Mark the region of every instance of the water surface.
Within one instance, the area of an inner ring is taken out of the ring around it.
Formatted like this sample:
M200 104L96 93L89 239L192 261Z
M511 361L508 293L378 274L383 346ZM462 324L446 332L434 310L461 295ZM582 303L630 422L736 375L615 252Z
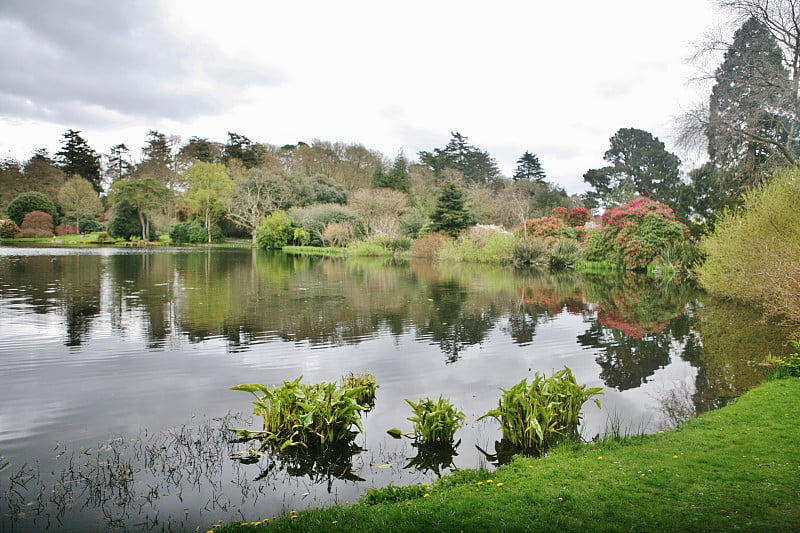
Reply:
M641 277L544 276L485 266L292 256L241 249L66 249L0 247L0 510L3 530L202 530L218 520L254 520L306 507L353 501L369 487L425 482L454 467L471 468L488 465L478 446L491 454L500 435L495 422L474 420L497 404L500 390L536 373L570 366L580 383L604 388L601 410L587 403L581 431L587 439L613 428L653 432L703 411L724 405L763 377L759 364L768 352L781 353L784 334L749 310L706 299L687 286L657 285ZM238 383L278 384L302 375L306 382L337 380L349 371L374 373L379 385L375 408L364 418L365 432L355 440L359 448L334 461L266 457L252 465L231 460L243 445L229 442L226 426L259 428L248 416L250 396L228 389ZM415 459L417 451L408 441L396 441L385 435L388 428L411 429L409 408L402 399L447 396L469 417L455 454L437 465Z

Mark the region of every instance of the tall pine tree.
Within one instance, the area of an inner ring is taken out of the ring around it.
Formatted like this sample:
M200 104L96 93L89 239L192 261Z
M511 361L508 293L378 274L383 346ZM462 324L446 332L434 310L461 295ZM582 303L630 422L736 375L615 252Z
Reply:
M90 147L85 139L81 138L80 131L70 130L63 135L64 146L57 154L61 168L67 176L77 175L89 181L97 192L101 192L102 188L102 175L100 162L101 156Z
M535 181L542 183L546 177L545 171L544 171L537 155L526 151L517 162L517 167L513 177L514 181L524 180Z

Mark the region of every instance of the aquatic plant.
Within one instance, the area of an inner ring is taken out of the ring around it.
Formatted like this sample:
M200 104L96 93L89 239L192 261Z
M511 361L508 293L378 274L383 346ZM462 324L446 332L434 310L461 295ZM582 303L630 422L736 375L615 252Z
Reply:
M497 408L489 411L477 419L479 420L489 417L495 418L501 425L503 439L527 452L539 454L560 440L577 436L577 428L580 421L582 405L594 396L602 393L602 389L596 387L590 388L578 384L570 369L566 367L548 377L536 372L530 384L524 379L509 389L504 389ZM595 403L600 406L599 401L595 399Z
M356 399L358 403L365 407L365 410L371 409L374 405L375 401L376 391L379 386L374 375L365 372L360 374L355 374L354 371L343 376L340 380L342 387L346 389L353 389L357 390Z
M465 414L454 406L449 399L440 396L437 402L428 397L415 402L408 399L404 400L412 407L413 415L407 419L414 424L413 433L418 442L426 444L441 444L452 443L456 431L463 425L466 420Z
M234 390L249 392L255 397L253 414L263 417L263 430L257 431L242 429L231 429L241 438L260 438L278 444L280 449L298 445L308 447L320 446L324 447L352 439L354 426L363 431L359 415L365 408L359 401L363 393L362 388L341 388L334 382L324 382L316 384L301 384L302 376L292 381L285 381L282 386L268 387L261 384L241 384L230 388Z

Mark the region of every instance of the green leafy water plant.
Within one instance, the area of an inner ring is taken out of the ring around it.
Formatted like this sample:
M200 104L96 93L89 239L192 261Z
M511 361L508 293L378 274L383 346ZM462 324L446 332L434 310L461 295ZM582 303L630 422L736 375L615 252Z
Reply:
M360 388L341 388L334 382L324 382L316 384L301 384L302 376L293 381L285 381L282 386L268 387L261 384L242 384L232 387L232 390L249 392L255 396L253 413L263 418L263 430L255 431L240 429L231 429L241 438L257 438L266 440L278 445L280 449L298 445L306 447L329 446L352 439L354 426L359 430L363 431L359 414L366 408L359 401L364 391Z
M374 375L365 372L360 374L350 372L341 378L342 387L346 389L353 389L357 390L356 399L367 410L373 408L375 401L376 391L379 386Z
M418 442L425 444L445 444L452 443L455 433L466 421L466 415L454 406L449 399L440 396L437 402L428 397L415 402L408 399L404 400L412 407L413 415L407 419L412 422L414 426L413 432Z
M548 377L536 372L530 383L524 379L509 389L504 389L497 408L489 411L477 420L489 417L495 418L501 425L503 439L527 452L539 454L562 439L576 437L583 403L602 393L602 389L597 387L589 388L585 385L579 385L570 369L566 367ZM595 399L595 403L600 406L599 400Z

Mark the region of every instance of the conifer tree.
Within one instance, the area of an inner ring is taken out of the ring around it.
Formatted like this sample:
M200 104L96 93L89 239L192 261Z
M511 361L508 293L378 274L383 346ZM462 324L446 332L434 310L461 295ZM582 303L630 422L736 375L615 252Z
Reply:
M447 181L442 186L437 201L437 203L431 216L431 230L435 232L441 232L456 237L462 230L475 225L475 217L467 208L463 190L451 181Z
M513 181L525 180L541 182L544 182L546 175L539 160L538 156L527 151L526 151L517 162L517 167L513 177Z
M102 191L102 180L100 160L100 155L89 146L86 140L81 137L80 132L71 129L63 135L64 141L64 147L56 154L60 160L60 166L66 176L77 175L85 179L90 182L97 192Z

